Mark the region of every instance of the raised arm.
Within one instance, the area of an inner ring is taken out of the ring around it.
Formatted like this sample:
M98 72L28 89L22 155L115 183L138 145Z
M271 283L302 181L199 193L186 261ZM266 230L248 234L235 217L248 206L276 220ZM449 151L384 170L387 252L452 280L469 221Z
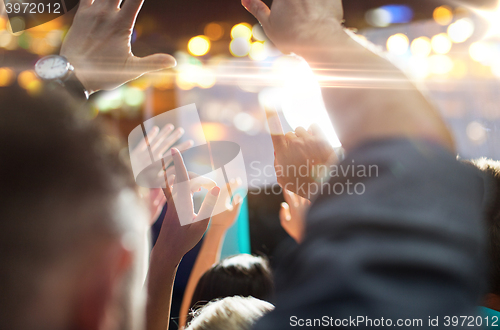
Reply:
M343 12L341 0L275 0L270 9L260 0L242 0L242 4L260 21L266 34L278 48L285 52L293 52L303 57L313 69L321 69L323 85L323 96L338 135L345 149L349 151L367 141L398 137L425 139L442 145L449 149L453 149L453 141L443 121L435 110L402 72L385 59L367 49L351 38L342 26Z
M163 330L168 329L170 317L171 300L173 285L177 269L182 257L198 243L207 228L220 191L220 187L213 187L206 196L198 214L193 212L192 192L186 190L181 187L178 191L167 184L164 190L167 201L168 207L157 242L152 251L147 283L148 289L146 322L148 330ZM175 167L175 177L176 183L189 181L189 176L178 149L171 149ZM191 209L193 223L182 226L179 219L178 209L183 208L182 213L184 217ZM199 187L192 186L191 190L197 190Z
M230 196L220 196L218 203L226 204L226 211L213 215L211 224L206 234L192 270L185 290L180 311L180 320L179 327L181 328L186 325L186 321L191 305L193 295L199 280L207 270L215 264L219 262L223 243L227 231L235 222L238 216L241 206L242 198L236 194L232 202L230 200ZM232 180L229 185L231 186L231 191L235 191L241 183L241 180Z

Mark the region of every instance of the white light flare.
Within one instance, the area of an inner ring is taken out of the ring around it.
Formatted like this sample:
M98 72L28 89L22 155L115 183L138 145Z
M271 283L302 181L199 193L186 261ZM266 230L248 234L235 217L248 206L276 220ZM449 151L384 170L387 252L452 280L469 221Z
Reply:
M332 147L340 147L341 145L333 126L324 104L319 84L312 70L306 62L297 58L287 57L283 57L276 62L275 67L276 73L280 76L282 83L282 87L262 91L259 99L261 103L272 103L280 105L285 118L292 129L295 129L300 126L307 129L313 124L317 124L324 133Z

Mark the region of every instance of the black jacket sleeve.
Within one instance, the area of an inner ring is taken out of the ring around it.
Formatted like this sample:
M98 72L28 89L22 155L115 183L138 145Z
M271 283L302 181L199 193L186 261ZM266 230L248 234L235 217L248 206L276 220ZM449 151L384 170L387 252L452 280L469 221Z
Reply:
M374 141L355 150L339 165L331 168L332 179L311 207L307 220L305 239L302 244L283 255L275 273L276 289L276 309L258 322L254 329L282 329L295 328L302 324L314 327L338 325L345 327L370 328L395 328L398 322L412 320L414 326L429 328L429 320L438 317L439 328L444 328L446 316L475 315L475 308L485 288L485 247L483 222L484 208L488 187L484 175L472 166L460 163L451 153L430 142L403 140Z

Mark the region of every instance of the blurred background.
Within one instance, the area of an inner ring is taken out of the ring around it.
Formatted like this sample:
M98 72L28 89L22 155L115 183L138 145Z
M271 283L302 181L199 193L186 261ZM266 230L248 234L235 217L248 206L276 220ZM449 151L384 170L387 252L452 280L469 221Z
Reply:
M240 144L245 161L250 191L242 215L249 240L243 249L240 242L227 240L226 245L241 245L223 253L245 252L272 255L281 241L288 237L279 224L278 213L282 197L272 192L275 176L272 167L274 157L263 106L276 106L282 110L286 130L316 122L329 134L331 145L340 146L328 117L313 73L306 64L280 53L267 38L256 21L241 5L239 0L194 0L172 1L146 0L133 33L132 46L134 54L142 56L160 52L173 54L179 63L176 68L144 76L113 91L96 93L90 97L91 117L104 122L109 131L109 140L122 146L124 159L128 159L128 148L124 142L131 130L146 120L175 108L194 103L197 107L206 140L211 141L229 140ZM347 27L356 28L360 39L372 42L416 83L441 112L457 141L459 155L464 158L488 157L500 160L500 0L439 1L429 0L346 0L344 4ZM5 14L0 15L0 87L16 84L34 94L41 93L41 83L33 72L33 64L43 56L57 53L75 12L74 8L68 14L36 27L14 34ZM198 246L184 260L175 286L173 311L174 317ZM14 17L10 22L18 28L24 28L26 23L23 17ZM186 118L177 118L176 125L181 127ZM4 11L0 0L0 13ZM184 127L189 137L189 127Z

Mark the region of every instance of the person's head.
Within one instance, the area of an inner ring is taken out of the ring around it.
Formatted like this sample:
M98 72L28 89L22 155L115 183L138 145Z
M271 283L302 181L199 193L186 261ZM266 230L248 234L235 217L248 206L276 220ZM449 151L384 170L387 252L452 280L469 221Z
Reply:
M111 326L130 321L130 313L121 313L135 301L143 299L138 292L139 285L131 286L138 274L131 271L135 251L140 243L147 220L138 205L128 169L120 160L117 152L93 122L81 118L66 95L46 91L34 97L18 87L2 87L0 91L1 108L0 113L0 258L2 265L0 272L0 329L96 329L104 324Z
M214 299L238 295L241 296L249 296L268 301L273 301L274 284L269 264L266 258L245 254L238 254L224 259L205 272L198 282L191 301L191 307L198 307Z
M488 207L487 212L487 222L488 240L490 259L490 278L489 293L486 298L486 303L490 308L500 310L500 161L495 161L484 158L473 160L472 163L481 170L489 175L492 179L493 187L494 191L493 198Z
M233 296L222 299L213 300L201 308L197 310L192 321L188 325L187 330L249 330L258 319L275 308L271 303L252 297Z

